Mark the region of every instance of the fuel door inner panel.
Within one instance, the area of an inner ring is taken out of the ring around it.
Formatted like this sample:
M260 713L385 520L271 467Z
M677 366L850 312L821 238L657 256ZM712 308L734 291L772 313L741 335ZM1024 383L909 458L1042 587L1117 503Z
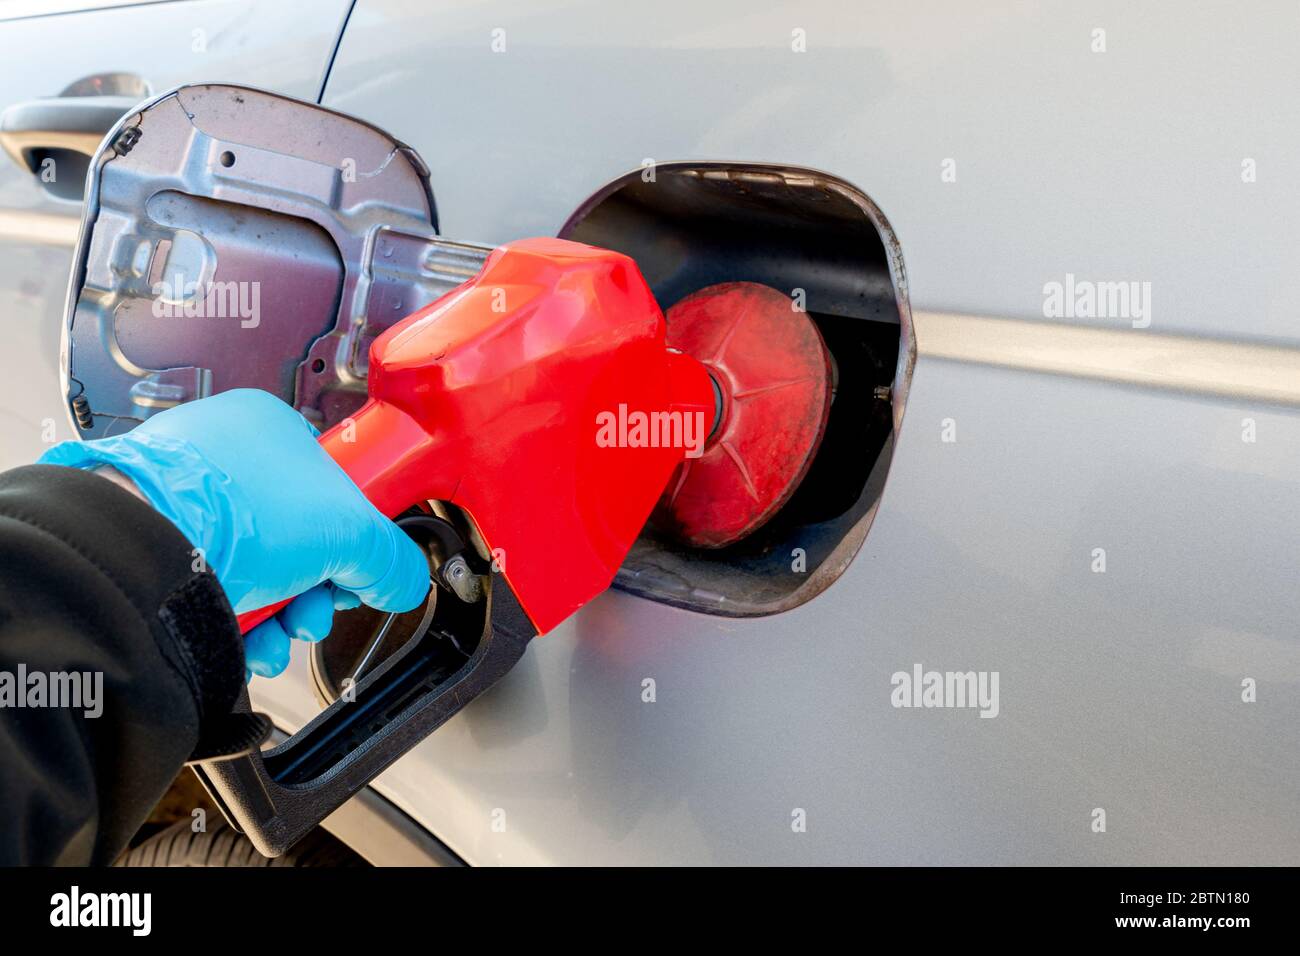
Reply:
M318 427L328 428L364 402L369 343L389 326L475 275L489 247L441 240L426 167L413 150L370 125L327 109L240 86L185 86L144 104L112 129L88 176L87 199L70 288L62 358L67 396L80 436L90 439L118 433L160 410L230 388L266 389L294 405Z

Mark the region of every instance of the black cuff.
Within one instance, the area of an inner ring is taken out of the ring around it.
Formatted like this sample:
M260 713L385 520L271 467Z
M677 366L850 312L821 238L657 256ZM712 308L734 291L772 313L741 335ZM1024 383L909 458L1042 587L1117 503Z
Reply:
M98 475L78 469L49 465L32 465L0 474L0 515L22 521L63 541L114 583L145 620L161 654L190 688L199 720L200 739L211 737L217 725L225 723L244 685L244 646L233 610L215 575L208 569L197 571L194 547L172 523L131 492Z

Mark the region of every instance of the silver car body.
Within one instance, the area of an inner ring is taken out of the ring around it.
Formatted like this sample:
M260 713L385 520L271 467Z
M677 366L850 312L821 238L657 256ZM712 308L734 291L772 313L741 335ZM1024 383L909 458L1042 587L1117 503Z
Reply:
M1085 11L1024 5L795 3L632 6L507 2L260 4L206 0L0 21L0 89L11 102L59 90L33 87L38 43L65 45L67 82L102 69L138 69L155 90L206 78L264 86L362 117L415 147L429 166L443 234L491 243L556 232L589 195L630 168L677 159L770 162L822 169L860 188L885 212L900 242L918 356L883 498L863 547L826 592L783 614L741 620L694 613L611 590L533 646L515 671L375 781L374 789L469 863L1294 864L1300 861L1300 647L1295 580L1300 529L1300 288L1296 111L1295 4L1092 3ZM54 368L75 204L55 201L9 163L0 173L0 284L12 372L0 384L5 465L28 461L43 448L45 421L70 438ZM896 707L896 675L916 669L999 674L998 710ZM254 700L289 732L318 712L304 653L276 681L254 680ZM1056 308L1083 285L1132 300L1120 308ZM198 28L211 43L205 61L157 51ZM129 39L107 56L107 32Z

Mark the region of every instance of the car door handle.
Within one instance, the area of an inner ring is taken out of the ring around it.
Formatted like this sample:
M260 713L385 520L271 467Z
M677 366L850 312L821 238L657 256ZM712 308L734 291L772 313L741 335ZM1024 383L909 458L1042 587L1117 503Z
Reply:
M121 117L138 104L140 98L131 96L71 96L44 98L11 105L0 116L0 145L21 166L33 172L38 172L39 154L52 150L68 150L92 157L105 135Z

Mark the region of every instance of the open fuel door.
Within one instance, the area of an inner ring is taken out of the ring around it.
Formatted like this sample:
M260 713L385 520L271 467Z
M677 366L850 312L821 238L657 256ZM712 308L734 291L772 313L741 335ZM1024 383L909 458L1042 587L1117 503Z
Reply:
M368 346L389 325L476 274L489 248L441 240L425 165L411 149L366 123L314 105L238 86L184 86L141 105L110 131L90 167L83 224L73 269L62 363L70 407L82 437L102 437L179 403L240 386L264 389L293 404L319 427L331 426L364 401Z

